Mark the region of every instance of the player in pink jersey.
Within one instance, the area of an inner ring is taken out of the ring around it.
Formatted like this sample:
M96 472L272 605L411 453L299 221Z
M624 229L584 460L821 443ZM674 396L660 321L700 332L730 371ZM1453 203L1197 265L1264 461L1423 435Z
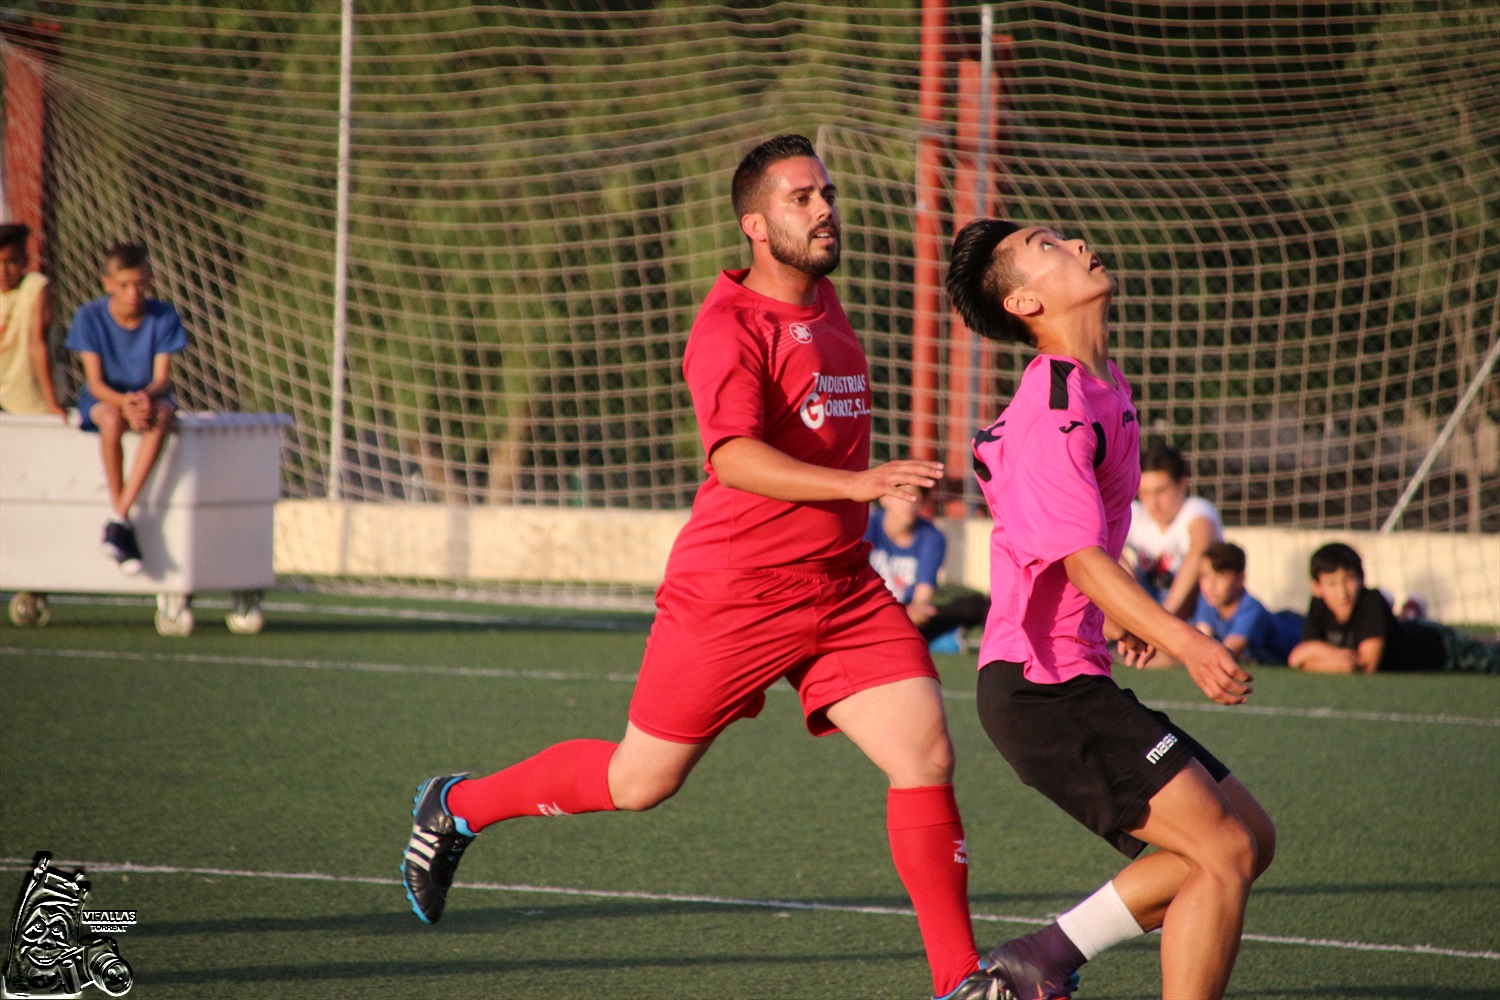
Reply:
M932 487L944 470L936 463L901 459L870 468L870 388L865 355L826 276L839 263L841 234L834 187L808 139L779 135L748 153L733 177L733 205L753 257L749 269L722 272L699 312L687 344L684 366L708 460L691 516L673 546L622 740L569 740L483 779L450 774L426 780L418 791L412 833L403 858L404 882L415 913L430 924L440 918L459 856L485 826L516 817L651 808L675 794L718 735L734 721L759 715L768 686L785 677L799 695L809 731L818 736L842 730L888 777L887 826L894 864L914 904L937 995L962 1000L997 997L998 982L980 969L968 909L964 834L951 787L953 756L937 676L923 639L868 562L863 536L869 502L886 495L915 500L914 487Z
M1263 808L1229 770L1165 715L1144 706L1112 680L1109 641L1117 641L1127 663L1143 666L1158 648L1180 660L1207 697L1223 705L1241 704L1251 692L1250 679L1224 647L1160 607L1118 563L1140 478L1139 426L1129 386L1109 357L1108 313L1116 282L1083 240L1064 238L1051 229L983 218L966 225L955 239L947 279L950 298L971 329L988 338L1028 343L1040 352L1024 371L1012 402L974 441L974 468L994 520L991 545L991 609L981 647L978 700L981 723L1018 775L1133 860L1100 890L1042 930L991 950L985 964L1017 997L1071 997L1080 965L1121 940L1160 928L1163 997L1201 999L1223 996L1236 958L1250 884L1272 862L1275 832ZM1160 850L1139 857L1148 843Z

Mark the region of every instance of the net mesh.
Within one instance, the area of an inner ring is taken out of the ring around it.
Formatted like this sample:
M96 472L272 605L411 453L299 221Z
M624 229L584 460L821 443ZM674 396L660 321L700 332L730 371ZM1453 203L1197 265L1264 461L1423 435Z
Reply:
M177 381L186 407L290 413L283 483L287 497L480 509L523 506L685 512L704 460L679 365L691 318L718 270L748 262L726 197L730 172L746 148L773 132L813 136L840 189L846 246L836 285L870 352L876 395L875 458L943 451L999 410L1026 356L1001 346L977 353L946 311L924 317L916 265L917 181L924 138L942 151L946 189L927 193L946 243L966 204L954 176L956 79L980 57L981 6L948 4L940 71L950 108L935 127L918 119L924 11L920 3L675 3L441 4L355 0L345 369L333 371L341 23L338 3L20 2L6 12L5 65L44 64L46 257L61 320L96 293L100 247L129 236L150 245L159 296L178 304L194 336ZM1188 454L1195 491L1216 502L1228 526L1500 533L1500 374L1489 368L1500 322L1500 14L1491 2L1168 4L995 2L994 179L980 190L997 213L1087 236L1121 277L1113 353L1133 383L1145 430ZM479 581L442 569L419 584L518 593L519 581ZM576 580L524 590L607 596L610 586ZM936 321L936 361L913 349L913 329ZM413 575L369 573L359 586L414 586ZM984 365L978 402L966 396L972 358ZM974 498L955 477L949 513Z

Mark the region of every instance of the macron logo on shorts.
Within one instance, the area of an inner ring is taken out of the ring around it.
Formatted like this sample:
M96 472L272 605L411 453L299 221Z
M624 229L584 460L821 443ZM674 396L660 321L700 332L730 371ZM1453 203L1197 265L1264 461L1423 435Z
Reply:
M1153 764L1158 763L1162 758L1178 741L1176 735L1168 732L1146 755L1146 759Z

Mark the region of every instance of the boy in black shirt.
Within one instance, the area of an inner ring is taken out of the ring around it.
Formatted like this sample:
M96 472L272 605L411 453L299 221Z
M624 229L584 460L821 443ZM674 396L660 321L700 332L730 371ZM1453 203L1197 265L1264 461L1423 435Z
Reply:
M1344 543L1331 543L1315 551L1310 560L1312 598L1300 643L1289 653L1288 662L1292 668L1317 673L1369 673L1381 671L1459 671L1500 673L1500 648L1429 620L1398 620L1381 592L1366 586L1361 558L1356 551Z

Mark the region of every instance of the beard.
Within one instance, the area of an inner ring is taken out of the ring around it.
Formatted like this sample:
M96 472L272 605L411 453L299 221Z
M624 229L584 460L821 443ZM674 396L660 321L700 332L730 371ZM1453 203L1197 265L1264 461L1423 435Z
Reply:
M768 248L774 259L813 278L822 278L836 269L840 261L839 227L835 225L830 226L836 235L833 245L827 248L814 247L810 236L794 234L773 224L768 224Z

